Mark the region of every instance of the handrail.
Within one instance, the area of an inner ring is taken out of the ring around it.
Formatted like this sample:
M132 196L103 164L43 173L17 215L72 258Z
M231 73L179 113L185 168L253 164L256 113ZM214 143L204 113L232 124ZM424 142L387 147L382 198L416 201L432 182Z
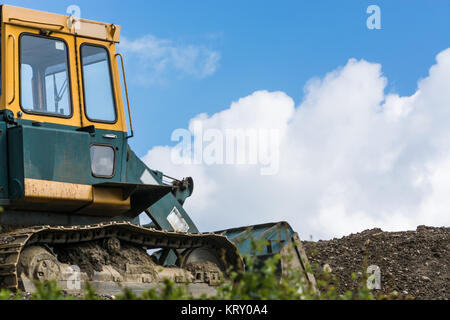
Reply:
M11 37L13 40L13 61L12 65L13 71L13 94L12 98L8 103L8 105L10 105L14 102L15 98L16 90L16 69L15 52L16 48L15 41L16 43L14 35L10 34L8 36L8 42Z
M134 137L133 126L132 122L130 105L128 92L127 85L125 70L124 65L124 60L122 54L118 53L116 53L115 57L119 56L121 60L121 62L123 77L125 90L127 102L128 110L129 121L130 125L131 135L126 137L128 139Z
M10 18L9 21L17 21L30 24L30 23L33 24L43 25L55 27L59 27L59 31L60 30L64 29L65 26L61 24L47 23L36 21L29 20L16 18Z

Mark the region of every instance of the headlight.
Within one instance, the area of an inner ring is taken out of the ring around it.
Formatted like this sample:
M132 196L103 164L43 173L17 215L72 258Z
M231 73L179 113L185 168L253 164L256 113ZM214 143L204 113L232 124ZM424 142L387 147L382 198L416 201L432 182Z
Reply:
M109 178L113 177L114 173L115 153L114 148L110 146L94 145L90 147L91 165L92 174L97 177L104 177Z

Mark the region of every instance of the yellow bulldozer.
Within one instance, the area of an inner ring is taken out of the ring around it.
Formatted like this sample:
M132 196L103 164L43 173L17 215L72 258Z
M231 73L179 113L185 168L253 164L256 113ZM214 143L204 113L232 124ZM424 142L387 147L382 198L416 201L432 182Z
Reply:
M175 179L145 165L130 148L128 141L134 136L123 58L116 50L121 28L117 25L98 22L62 15L4 5L0 7L1 46L0 149L0 238L0 288L33 292L37 281L55 280L68 293L83 291L88 281L99 294L114 294L126 287L139 292L159 284L164 279L170 279L177 283L189 282L189 288L195 294L211 294L230 268L244 270L246 265L242 255L251 253L251 238L266 240L267 246L256 254L261 261L277 253L294 252L293 265L302 271L309 282L314 284L314 277L306 271L307 259L298 236L286 222L279 222L201 234L182 206L194 190L193 178ZM149 216L152 224L140 225L139 216L144 213ZM126 107L123 101L122 90L126 97Z

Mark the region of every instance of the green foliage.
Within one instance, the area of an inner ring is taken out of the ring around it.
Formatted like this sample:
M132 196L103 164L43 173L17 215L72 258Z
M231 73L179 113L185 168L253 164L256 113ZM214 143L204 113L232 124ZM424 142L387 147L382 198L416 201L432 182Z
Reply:
M117 300L186 300L193 299L192 295L189 293L188 288L189 282L181 285L176 285L173 281L165 278L161 286L144 291L140 296L136 296L130 289L126 288L124 289L122 294L116 297Z
M92 288L90 283L87 283L86 286L84 299L87 300L100 300L100 299L97 294L96 294L94 289Z
M8 300L12 297L12 293L11 292L7 290L1 289L0 292L0 301L4 300Z
M281 254L277 254L265 260L261 266L256 255L245 255L246 268L245 272L240 270L236 271L231 270L230 275L230 281L224 282L219 286L217 295L215 298L223 300L287 300L312 299L314 296L314 291L308 285L300 271L290 267L281 278L278 274L278 266L280 265L282 258ZM267 245L267 241L256 241L251 238L251 252L255 253L260 251L262 247Z
M25 299L25 296L20 290L14 294L11 291L2 289L0 291L0 301L5 300L21 300Z
M70 300L74 299L74 298L67 296L65 296L63 291L58 286L56 282L57 281L47 281L42 283L36 280L35 284L36 288L36 292L32 294L32 299L35 300Z

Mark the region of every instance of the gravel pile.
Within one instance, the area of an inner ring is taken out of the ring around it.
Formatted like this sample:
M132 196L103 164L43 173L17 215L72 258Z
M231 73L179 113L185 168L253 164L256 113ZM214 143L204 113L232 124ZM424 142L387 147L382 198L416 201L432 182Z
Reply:
M368 266L375 265L380 268L381 278L381 292L389 293L395 290L403 295L412 297L416 299L450 299L450 228L436 228L421 226L416 231L400 232L384 232L380 229L375 229L333 240L313 242L303 242L306 251L311 264L317 266L322 270L326 269L336 276L338 281L338 287L340 292L353 289L359 284L351 279L352 273L362 274Z

